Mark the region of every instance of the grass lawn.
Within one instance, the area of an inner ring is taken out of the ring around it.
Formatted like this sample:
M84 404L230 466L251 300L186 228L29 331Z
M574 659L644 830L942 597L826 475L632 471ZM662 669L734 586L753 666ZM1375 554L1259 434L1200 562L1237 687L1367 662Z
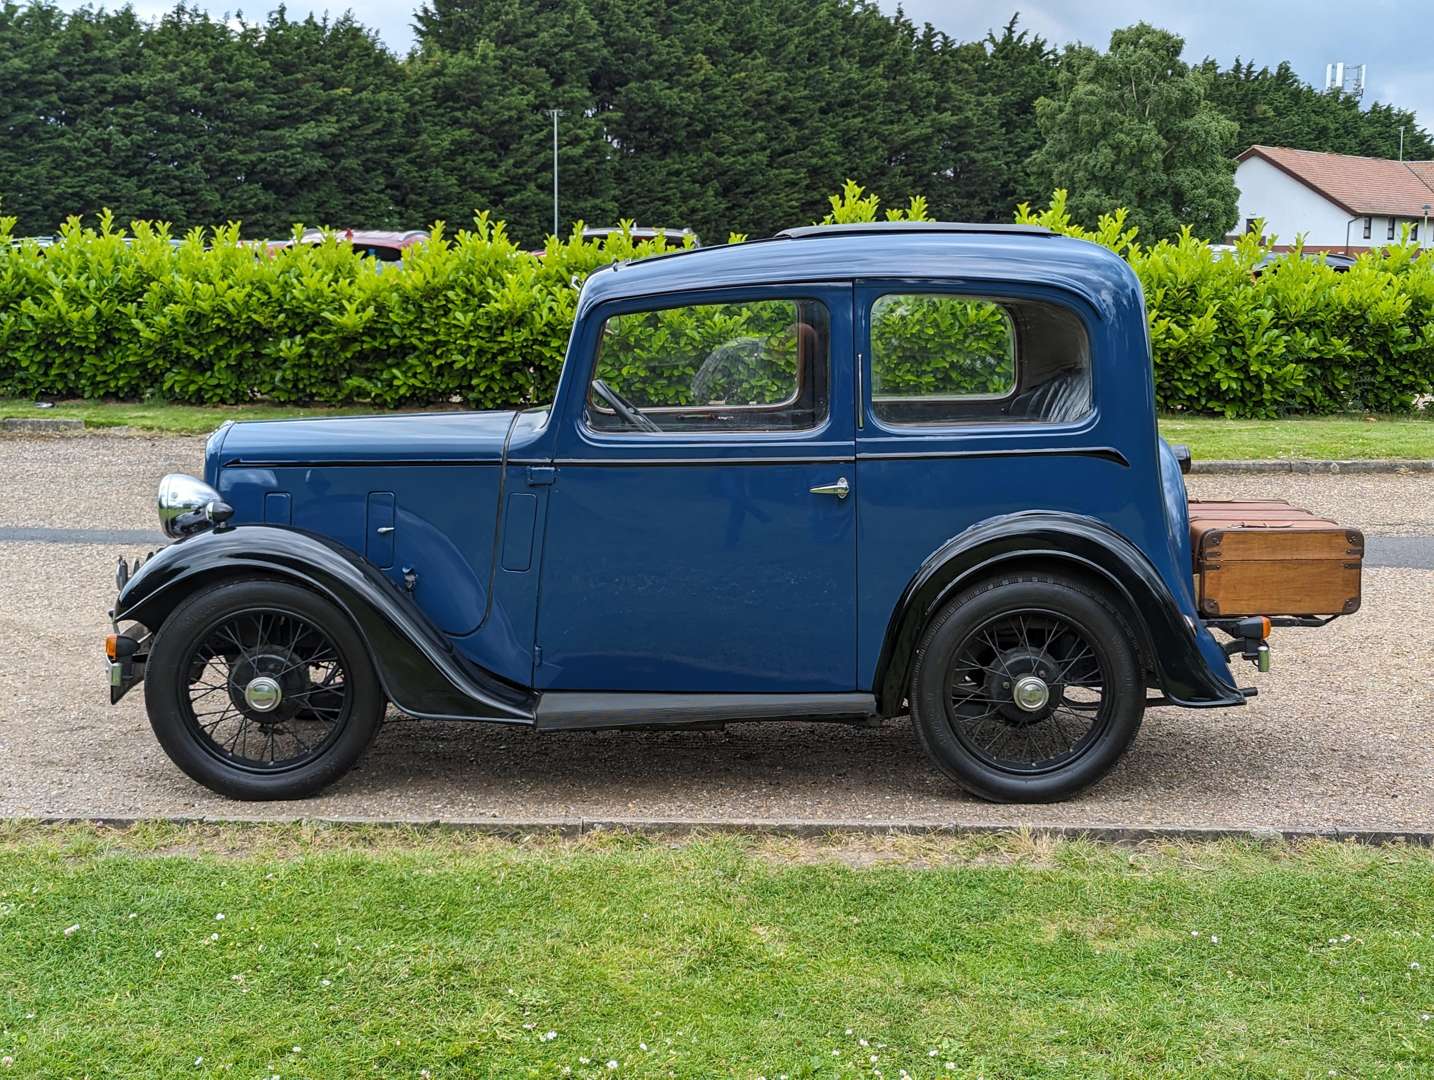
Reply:
M1430 1076L1434 1066L1434 854L1419 849L1223 844L1122 848L1015 837L808 842L722 838L673 843L622 837L506 843L469 834L328 827L143 827L129 831L0 825L0 1065L0 1076L564 1077L949 1077Z
M1365 418L1365 416L1260 421L1161 417L1160 434L1173 443L1188 443L1195 459L1265 459L1288 458L1334 459L1385 458L1434 458L1434 419L1399 417Z
M131 427L141 430L180 434L206 435L228 419L281 419L310 416L371 414L378 410L368 406L337 408L266 405L232 406L200 406L159 403L136 403L76 400L56 402L53 408L39 409L32 400L0 398L0 419L16 417L44 419L78 419L91 428Z
M1171 442L1190 444L1195 459L1302 458L1434 458L1434 418L1384 417L1372 419L1349 417L1260 421L1165 417L1160 420L1161 433ZM75 418L94 428L125 426L143 430L184 434L207 434L227 419L264 419L330 415L359 415L376 411L364 406L337 408L256 405L210 407L152 403L64 401L42 410L26 399L0 399L0 417Z

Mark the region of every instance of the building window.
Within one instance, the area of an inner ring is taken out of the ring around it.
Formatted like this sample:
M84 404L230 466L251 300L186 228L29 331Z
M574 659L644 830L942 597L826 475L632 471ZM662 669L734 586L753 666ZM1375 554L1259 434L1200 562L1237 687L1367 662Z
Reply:
M1364 239L1370 239L1372 235L1372 222L1373 220L1371 216L1366 216L1363 220L1363 230L1362 234Z
M1396 234L1396 217L1390 216L1388 220L1387 235L1387 240L1394 241Z
M1244 230L1246 234L1254 233L1256 230L1257 218L1245 218L1245 226Z

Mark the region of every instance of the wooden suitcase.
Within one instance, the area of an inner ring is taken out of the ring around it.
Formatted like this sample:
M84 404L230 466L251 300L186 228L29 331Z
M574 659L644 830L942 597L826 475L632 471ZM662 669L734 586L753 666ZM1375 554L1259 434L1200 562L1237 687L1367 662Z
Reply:
M1247 505L1242 511L1226 505L1217 510L1192 504L1190 526L1199 610L1203 616L1226 618L1254 615L1323 616L1351 613L1359 609L1364 538L1360 531L1290 506Z

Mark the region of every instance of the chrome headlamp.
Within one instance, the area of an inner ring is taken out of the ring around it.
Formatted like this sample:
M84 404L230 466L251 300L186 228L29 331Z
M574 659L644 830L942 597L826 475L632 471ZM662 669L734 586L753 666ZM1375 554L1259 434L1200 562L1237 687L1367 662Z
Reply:
M157 510L163 532L172 539L181 539L212 527L222 525L232 517L233 510L210 485L186 474L167 474L160 482L157 495Z

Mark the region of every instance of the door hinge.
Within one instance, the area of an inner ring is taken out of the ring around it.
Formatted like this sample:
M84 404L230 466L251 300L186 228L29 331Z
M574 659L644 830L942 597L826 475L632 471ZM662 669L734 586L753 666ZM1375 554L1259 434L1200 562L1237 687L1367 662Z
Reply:
M542 486L551 485L555 482L556 469L552 466L528 466L527 481L530 486Z

